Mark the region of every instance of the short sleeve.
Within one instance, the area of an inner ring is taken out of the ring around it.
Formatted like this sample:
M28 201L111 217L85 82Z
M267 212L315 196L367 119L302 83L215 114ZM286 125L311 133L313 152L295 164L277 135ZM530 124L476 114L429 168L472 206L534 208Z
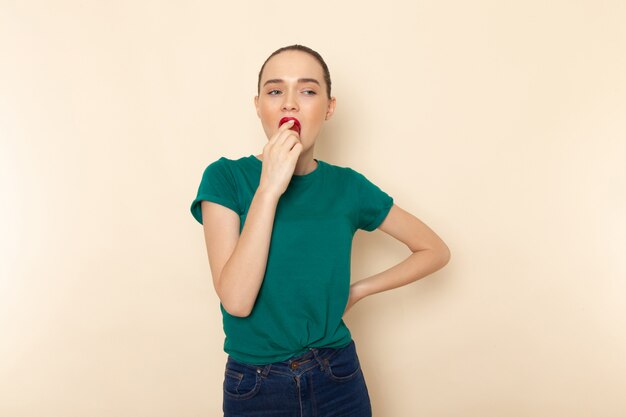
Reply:
M355 171L357 193L358 197L358 221L357 228L367 231L373 231L381 224L386 217L394 203L393 198L383 191L376 185L371 182L362 174Z
M191 204L191 213L198 222L202 225L201 201L206 200L222 205L238 213L239 211L236 186L232 172L228 164L228 159L223 157L207 166L203 174L196 197Z

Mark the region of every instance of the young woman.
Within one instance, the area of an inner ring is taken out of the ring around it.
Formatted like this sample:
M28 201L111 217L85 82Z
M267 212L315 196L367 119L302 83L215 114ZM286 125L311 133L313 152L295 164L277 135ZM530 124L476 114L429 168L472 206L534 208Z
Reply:
M223 390L224 416L323 416L371 416L370 400L354 342L342 316L357 302L367 296L411 283L443 267L450 258L448 247L432 230L414 216L395 205L393 199L359 172L314 158L314 146L323 123L333 116L337 100L331 96L331 81L327 66L319 53L300 45L293 45L276 50L264 63L259 74L255 107L268 140L261 154L234 159L220 158L205 169L191 212L203 226L208 257L214 285L221 302L225 339L224 349L228 356L225 368ZM406 260L385 271L350 285L350 259L352 238L357 229L372 231L377 228L402 242L413 252Z

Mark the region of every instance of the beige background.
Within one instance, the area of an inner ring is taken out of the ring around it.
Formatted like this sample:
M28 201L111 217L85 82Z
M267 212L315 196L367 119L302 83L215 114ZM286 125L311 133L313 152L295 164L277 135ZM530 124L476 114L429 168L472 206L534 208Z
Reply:
M360 353L376 417L626 416L626 301L626 194L626 4L622 1L387 1L375 7L356 0L344 2L61 1L45 2L0 0L0 258L0 415L10 417L221 416L221 388L225 358L219 303L213 289L200 226L188 210L206 165L221 156L236 157L260 152L266 139L253 108L257 74L264 59L276 48L298 42L318 50L329 64L339 108L319 139L315 157L362 172L440 234L452 250L450 265L420 282L362 300L346 317ZM355 235L352 280L362 279L402 260L409 250L380 231Z

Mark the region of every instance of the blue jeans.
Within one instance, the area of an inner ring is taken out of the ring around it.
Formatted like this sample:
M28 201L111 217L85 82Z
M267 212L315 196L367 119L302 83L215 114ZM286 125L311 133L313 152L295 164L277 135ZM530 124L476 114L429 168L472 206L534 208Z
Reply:
M352 341L344 348L311 348L303 355L280 362L264 365L251 365L236 361L229 355L227 360L223 388L223 409L225 417L363 417L370 417L372 413L369 395L356 351L356 344Z

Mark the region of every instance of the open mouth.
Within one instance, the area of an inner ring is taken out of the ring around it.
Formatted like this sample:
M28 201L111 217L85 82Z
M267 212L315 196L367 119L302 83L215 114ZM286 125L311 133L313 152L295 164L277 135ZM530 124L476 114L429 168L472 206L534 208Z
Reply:
M299 121L297 118L291 117L282 117L279 123L279 128L283 124L291 120L294 120L294 123L290 129L291 130L295 131L300 135L301 130L301 126Z

